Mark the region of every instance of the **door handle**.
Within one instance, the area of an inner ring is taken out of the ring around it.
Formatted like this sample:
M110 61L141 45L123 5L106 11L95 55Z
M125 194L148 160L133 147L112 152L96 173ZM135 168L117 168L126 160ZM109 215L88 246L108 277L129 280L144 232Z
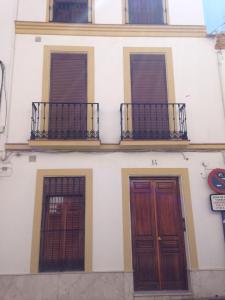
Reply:
M158 235L158 240L161 241L163 239L159 236Z

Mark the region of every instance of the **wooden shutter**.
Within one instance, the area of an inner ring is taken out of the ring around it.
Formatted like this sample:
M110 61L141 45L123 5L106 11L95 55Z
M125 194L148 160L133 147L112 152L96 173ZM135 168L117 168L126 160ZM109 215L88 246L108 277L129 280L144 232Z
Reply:
M45 178L44 183L43 212L42 210L41 238L40 255L40 271L53 271L76 270L84 270L84 247L85 201L85 179L82 177L67 177L63 178L59 177L57 178Z
M77 53L53 53L51 56L50 85L50 96L49 103L66 103L57 105L54 104L49 106L49 138L61 138L82 139L86 138L87 122L87 54Z
M164 23L163 16L163 0L128 0L129 22L129 23L136 24L162 24Z
M87 102L87 54L77 53L53 53L51 56L51 62L50 79L51 77L50 86L50 101L55 102L69 102L74 103Z
M149 54L131 54L130 58L131 62L131 85L132 103L142 103L144 102L149 103L167 103L167 91L166 72L165 55Z
M132 111L133 137L137 139L169 139L169 121L167 101L167 87L166 72L165 55L149 54L131 54L130 58L131 70L131 95L133 104L144 104L142 105L132 105ZM163 105L153 105L155 104L165 104ZM151 104L149 105L143 105L145 104Z
M88 23L88 0L54 0L53 9L53 21L55 22L76 23Z

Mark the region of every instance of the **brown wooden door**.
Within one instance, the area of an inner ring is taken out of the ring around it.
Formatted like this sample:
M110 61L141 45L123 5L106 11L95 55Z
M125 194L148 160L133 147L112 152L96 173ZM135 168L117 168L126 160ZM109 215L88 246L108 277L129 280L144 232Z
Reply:
M55 53L51 55L50 91L49 104L49 138L56 139L85 139L87 136L87 54L77 53Z
M169 139L169 125L168 108L167 85L166 72L165 55L151 54L131 54L130 58L131 74L131 89L132 111L132 115L133 137L136 139Z
M183 222L180 203L178 183L177 178L167 178L163 179L157 178L150 178L142 179L134 178L130 180L131 202L131 218L132 240L132 250L134 277L134 286L135 290L172 290L187 289L186 261L184 241Z

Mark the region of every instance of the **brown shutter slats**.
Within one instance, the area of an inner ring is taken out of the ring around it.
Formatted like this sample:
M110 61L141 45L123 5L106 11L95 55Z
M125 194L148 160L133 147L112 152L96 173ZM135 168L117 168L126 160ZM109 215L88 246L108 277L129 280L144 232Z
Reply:
M77 53L54 53L51 55L50 94L49 102L54 104L49 106L49 139L60 138L65 138L69 139L70 137L80 139L86 138L87 124L87 54ZM62 103L56 105L55 103Z
M165 55L155 54L131 54L130 58L131 72L131 97L133 105L132 106L132 117L133 135L134 139L138 139L147 138L152 139L156 138L167 139L169 138L169 116L167 102L167 89L166 72Z
M87 54L80 54L58 53L53 53L51 56L51 71L50 94L50 101L55 102L74 102L83 103L87 102Z
M129 23L136 24L162 24L164 23L163 16L163 5L162 0L128 0L129 21Z
M131 54L131 76L132 102L139 103L145 102L148 103L167 103L167 93L166 72L165 57L164 55L138 54Z
M45 178L44 183L43 211L42 216L40 257L40 271L52 271L75 270L84 270L84 251L85 207L85 179L82 177L59 177L57 178Z

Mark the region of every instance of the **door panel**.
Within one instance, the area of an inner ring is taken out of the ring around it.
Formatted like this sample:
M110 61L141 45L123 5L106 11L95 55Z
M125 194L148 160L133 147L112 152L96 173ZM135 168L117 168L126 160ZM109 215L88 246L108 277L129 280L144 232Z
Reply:
M180 204L178 196L177 181L173 180L168 181L164 182L157 181L155 184L156 204L157 208L158 234L160 238L159 244L160 268L162 289L185 289L186 287L185 265L184 252L184 243L182 219Z
M132 231L132 246L136 256L133 256L134 278L134 283L137 290L145 289L150 285L152 289L158 289L158 272L156 264L156 242L154 238L155 237L156 225L154 212L151 208L153 204L150 199L151 199L151 187L148 181L144 181L140 182L136 181L131 181L131 209Z
M151 178L147 179L131 179L130 183L131 197L131 220L134 279L134 284L135 290L168 290L187 289L186 267L182 219L177 179L160 179Z

